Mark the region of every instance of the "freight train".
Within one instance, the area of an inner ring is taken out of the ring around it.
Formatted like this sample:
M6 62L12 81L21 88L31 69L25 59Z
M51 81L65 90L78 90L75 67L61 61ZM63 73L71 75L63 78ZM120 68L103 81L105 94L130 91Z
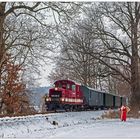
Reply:
M126 98L121 96L112 94L94 89L77 83L71 80L58 80L54 82L54 87L49 89L49 94L45 97L45 101L46 109L50 111L51 110L63 109L67 111L68 110L74 110L99 109L117 108L121 106L122 104L126 104Z

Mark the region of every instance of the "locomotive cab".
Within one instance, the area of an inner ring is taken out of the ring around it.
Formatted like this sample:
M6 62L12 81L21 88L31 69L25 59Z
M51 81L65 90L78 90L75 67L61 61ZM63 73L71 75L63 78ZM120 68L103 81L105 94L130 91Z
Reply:
M80 92L80 88L78 87L81 86L72 81L68 80L60 80L55 82L53 88L52 87L49 91L49 95L46 99L46 103L48 107L49 108L51 108L48 110L54 110L54 108L68 108L72 107L73 108L75 106L83 103L82 96Z
M74 91L72 92L76 92L75 86L76 88L75 84L71 84L66 81L62 80L64 81L58 81L54 83L54 87L51 89L50 90L50 95L49 95L51 99L51 101L54 101L63 102L65 99L69 94L69 92Z

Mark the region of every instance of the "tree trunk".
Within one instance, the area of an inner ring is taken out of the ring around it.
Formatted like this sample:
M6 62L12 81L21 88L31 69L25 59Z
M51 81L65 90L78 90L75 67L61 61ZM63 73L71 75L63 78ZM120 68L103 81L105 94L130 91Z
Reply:
M4 58L5 46L5 42L3 37L4 33L4 27L5 13L4 15L5 11L5 7L6 3L2 2L0 4L0 88L1 86L1 71L2 65Z
M131 93L132 91L131 96L131 107L135 110L133 111L138 111L140 108L140 61L138 53L138 36L137 38L138 30L138 23L133 21L131 23L131 31L132 35L131 37L132 47L132 51L131 66Z

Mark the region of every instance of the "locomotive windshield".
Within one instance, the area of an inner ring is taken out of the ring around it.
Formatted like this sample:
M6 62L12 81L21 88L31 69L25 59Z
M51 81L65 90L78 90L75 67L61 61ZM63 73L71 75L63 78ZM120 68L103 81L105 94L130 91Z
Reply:
M70 86L72 85L68 83L62 83L58 82L60 83L56 83L54 86L58 88L69 89L73 89L71 90L75 89L74 85Z
M72 85L72 91L75 91L76 90L76 86L74 85Z

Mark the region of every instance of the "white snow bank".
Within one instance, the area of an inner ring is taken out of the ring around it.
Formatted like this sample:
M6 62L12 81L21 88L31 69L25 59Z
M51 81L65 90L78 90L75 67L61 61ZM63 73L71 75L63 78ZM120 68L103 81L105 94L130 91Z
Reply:
M139 134L140 126L140 119L128 119L127 122L122 122L118 119L110 119L112 120L104 119L100 119L100 117L103 112L104 111L87 111L85 112L70 112L53 114L45 115L39 115L24 117L8 118L10 117L2 118L0 120L0 138L66 138L64 139L71 138L78 138L82 139L89 138L140 138L140 132ZM53 125L52 123L53 121L57 122L57 125Z

